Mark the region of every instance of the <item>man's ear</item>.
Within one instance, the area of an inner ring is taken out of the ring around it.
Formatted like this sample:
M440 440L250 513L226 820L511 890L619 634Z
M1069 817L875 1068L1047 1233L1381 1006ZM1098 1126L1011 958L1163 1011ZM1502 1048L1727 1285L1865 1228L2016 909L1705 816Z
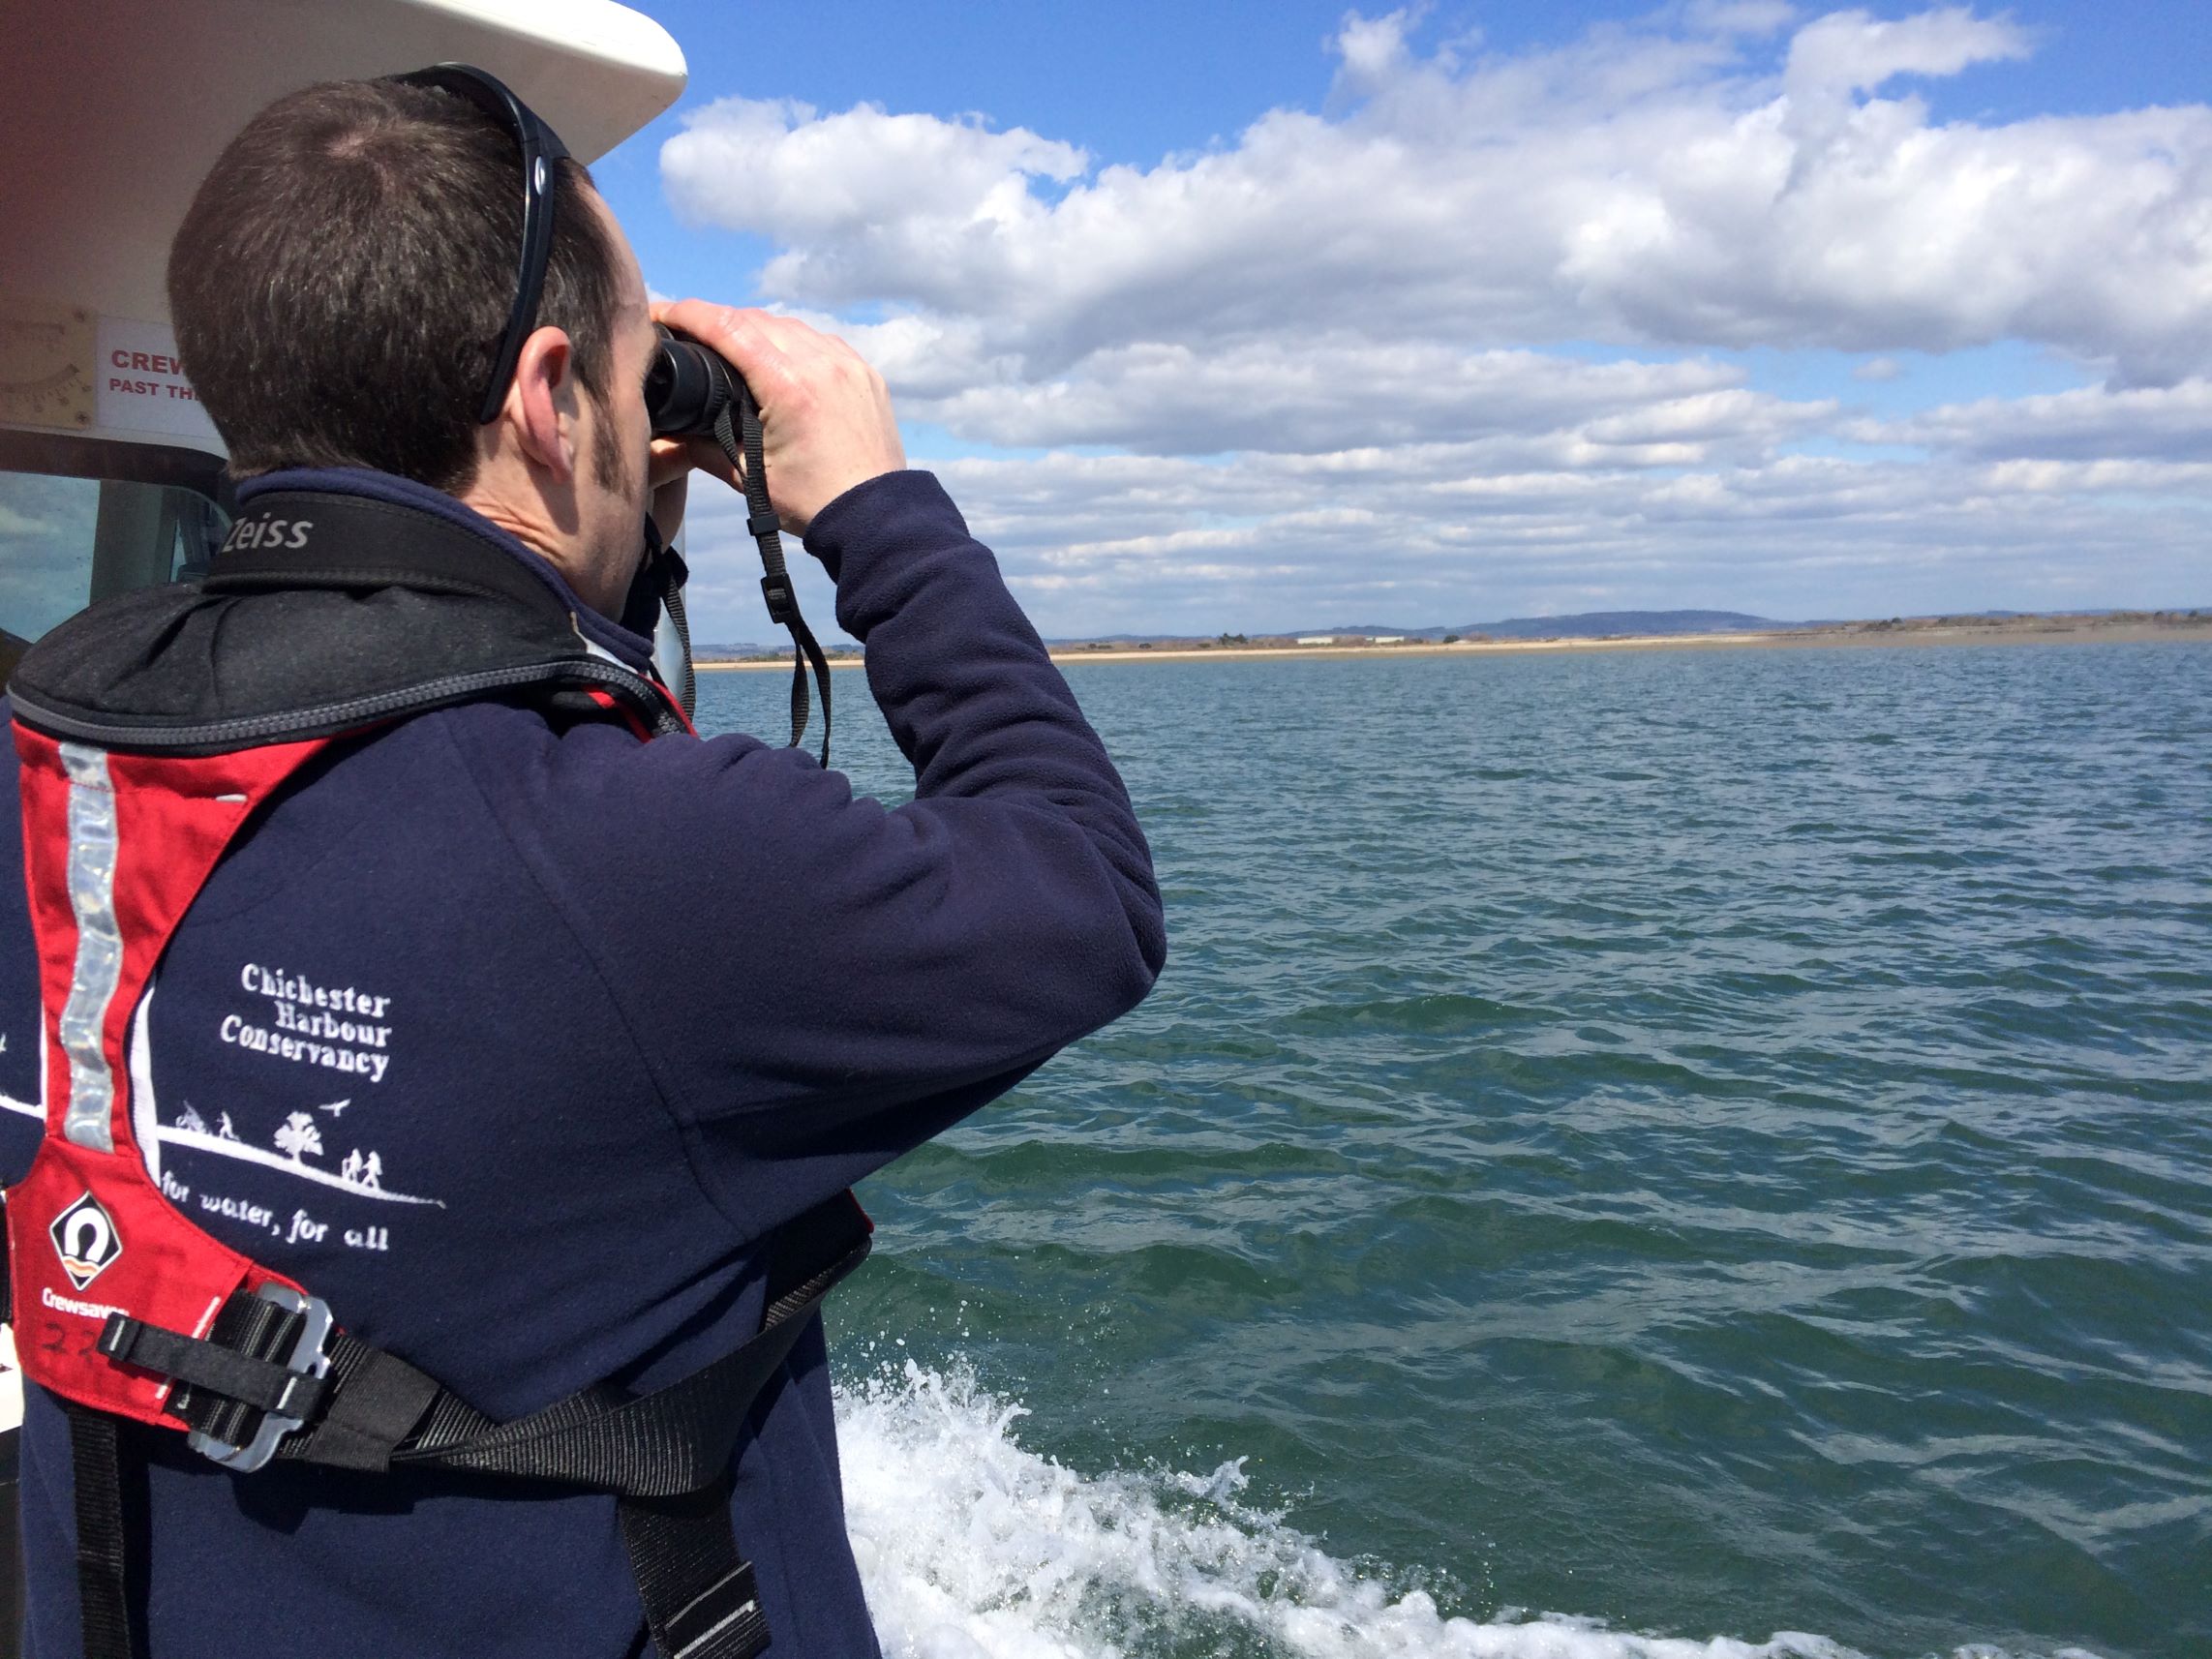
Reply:
M522 347L500 417L514 434L526 456L564 485L573 478L577 462L576 393L572 344L563 330L548 326L533 330Z

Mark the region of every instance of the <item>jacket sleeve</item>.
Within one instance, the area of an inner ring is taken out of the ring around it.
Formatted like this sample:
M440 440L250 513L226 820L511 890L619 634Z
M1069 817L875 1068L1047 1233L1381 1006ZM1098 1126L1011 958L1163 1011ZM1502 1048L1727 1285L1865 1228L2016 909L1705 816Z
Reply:
M838 620L865 645L868 683L915 774L915 799L889 810L802 753L741 737L638 744L604 728L584 728L555 745L522 833L548 837L543 871L628 1021L660 1093L685 1128L698 1175L743 1231L751 1235L883 1165L1011 1086L1059 1048L1136 1006L1152 984L1166 955L1163 918L1148 849L1116 769L983 548L932 475L912 470L870 481L830 504L806 538L838 584Z

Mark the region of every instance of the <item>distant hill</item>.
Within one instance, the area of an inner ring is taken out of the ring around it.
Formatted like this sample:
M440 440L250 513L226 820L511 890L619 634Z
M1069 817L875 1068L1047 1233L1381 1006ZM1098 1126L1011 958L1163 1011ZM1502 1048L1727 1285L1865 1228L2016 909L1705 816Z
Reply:
M1461 630L1439 626L1417 626L1368 622L1355 624L1336 624L1324 627L1301 628L1283 631L1292 636L1333 634L1372 637L1380 636L1403 636L1409 639L1437 639L1446 632L1457 632Z
M1523 618L1471 623L1450 630L1465 635L1480 633L1501 638L1606 637L1763 631L1800 625L1741 613L1706 610L1672 610L1588 613L1541 618Z
M1771 619L1747 614L1706 610L1593 613L1428 626L1369 622L1267 630L1264 637L1286 639L1329 635L1369 638L1397 636L1409 640L1437 642L1448 635L1464 637L1479 634L1505 639L1666 635L1788 629L1810 625ZM1117 632L1047 640L1053 646L1092 643L1121 647L1196 643L1197 637L1150 633Z
M1603 637L1710 633L1788 628L1800 625L1740 613L1703 610L1590 613L1472 622L1447 627L1418 627L1365 623L1295 631L1304 634L1390 635L1435 640L1448 633L1462 635L1484 634L1496 638Z

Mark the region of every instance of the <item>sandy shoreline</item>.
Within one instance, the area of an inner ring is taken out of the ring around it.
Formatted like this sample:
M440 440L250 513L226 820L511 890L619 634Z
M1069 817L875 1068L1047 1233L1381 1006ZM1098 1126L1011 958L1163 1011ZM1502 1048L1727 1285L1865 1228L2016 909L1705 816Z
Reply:
M1299 647L1181 647L1158 649L1052 649L1052 660L1061 664L1220 660L1268 660L1644 650L1899 647L1921 645L2016 645L2188 641L2212 642L2212 618L2202 621L2163 623L2052 619L1969 623L1936 623L1758 632L1637 636ZM790 658L705 661L695 665L700 672L789 671ZM832 660L832 669L860 668L863 660L857 656Z

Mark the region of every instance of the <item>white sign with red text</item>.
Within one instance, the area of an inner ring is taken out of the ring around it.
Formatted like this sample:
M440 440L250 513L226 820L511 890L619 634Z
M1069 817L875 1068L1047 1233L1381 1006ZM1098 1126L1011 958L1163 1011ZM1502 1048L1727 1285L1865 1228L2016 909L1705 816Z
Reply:
M96 364L97 424L104 428L159 433L213 440L218 435L183 371L172 331L166 324L104 317L98 320Z

